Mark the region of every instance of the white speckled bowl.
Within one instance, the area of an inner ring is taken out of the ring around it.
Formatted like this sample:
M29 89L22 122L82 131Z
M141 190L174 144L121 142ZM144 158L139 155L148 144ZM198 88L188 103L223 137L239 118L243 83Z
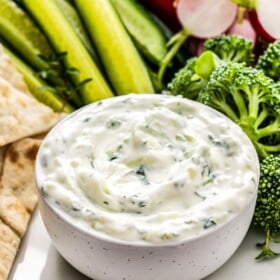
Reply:
M257 193L257 188L251 199L239 213L224 223L210 228L199 236L186 238L182 240L152 245L134 242L124 241L104 236L93 230L91 231L81 227L70 218L64 214L53 204L49 203L44 196L40 188L38 186L39 200L39 207L46 228L54 245L61 255L75 268L87 276L96 280L116 280L141 280L145 279L150 280L167 280L171 279L182 280L196 280L201 279L213 272L221 266L228 260L238 247L245 236L250 225L254 210ZM40 185L39 167L40 155L40 149L37 158L35 171L37 186ZM256 166L260 163L256 154Z

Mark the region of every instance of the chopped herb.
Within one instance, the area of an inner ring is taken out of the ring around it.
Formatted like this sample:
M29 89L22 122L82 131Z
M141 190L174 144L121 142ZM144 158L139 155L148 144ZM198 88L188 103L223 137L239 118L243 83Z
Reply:
M118 157L114 155L108 159L110 160L108 161L112 161L118 159Z
M83 120L82 122L86 123L90 121L91 119L92 118L88 117L84 119Z
M146 206L146 205L145 201L141 201L138 203L138 207L142 207L141 208Z
M174 147L172 144L168 143L166 147L172 150Z
M180 190L184 188L185 187L185 183L181 182L176 182L175 181L174 186L176 190Z
M107 127L113 129L119 128L121 126L121 122L118 120L111 120L107 122Z
M162 234L160 238L162 239L160 240L170 240L178 236L178 234L174 233L165 233L163 234Z
M197 192L195 190L194 194L198 197L202 199L203 201L207 198L204 196L203 196Z
M228 143L226 141L222 141L218 139L215 139L212 135L208 135L208 139L212 142L211 143L218 147L221 147L227 150L229 150L229 148L230 148Z
M72 210L76 212L79 212L81 210L81 206L79 205L72 205Z
M210 178L208 179L202 183L202 186L205 186L211 183L212 183L214 178Z
M202 220L204 223L203 228L206 229L210 228L211 227L216 225L216 222L210 218L207 218Z
M201 175L203 177L209 177L210 173L211 175L211 170L209 166L209 165L206 164L202 166L202 170Z
M121 144L117 147L116 151L119 152L121 152L123 148L123 145Z
M112 161L118 159L118 155L122 150L123 149L123 145L122 144L118 145L118 146L115 151L109 151L105 153L108 155L109 161Z
M140 166L136 172L137 175L146 176L145 174L144 167L145 166L141 165Z
M109 205L109 202L105 201L103 201L104 204Z
M135 173L141 178L141 180L147 184L149 184L148 177L147 179L146 173L144 169L144 166L142 165L140 165L138 169L137 169Z
M177 134L175 138L176 138L177 141L183 141L192 142L194 139L192 136L184 134L183 135L181 134Z

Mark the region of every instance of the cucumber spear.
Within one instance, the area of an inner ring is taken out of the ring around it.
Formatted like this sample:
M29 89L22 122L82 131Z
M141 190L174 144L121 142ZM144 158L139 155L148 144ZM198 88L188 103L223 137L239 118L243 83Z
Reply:
M21 55L27 63L31 65L37 69L43 69L47 67L47 65L38 55L40 54L46 56L46 57L53 53L52 49L46 38L39 28L36 25L30 16L20 7L16 3L11 0L0 0L0 38L4 39L9 45Z
M80 87L80 92L81 98L84 104L88 104L92 102L113 96L112 92L94 61L65 17L58 6L55 0L22 0L23 5L27 10L35 19L41 27L50 41L57 53L68 52L64 59L65 68L78 70L79 75L73 75L71 76L76 87L82 84L84 85ZM83 83L88 80L91 79L88 83Z
M84 22L87 29L96 48L107 75L111 83L117 94L140 93L152 93L154 90L151 80L146 67L132 40L112 4L110 0L76 0L74 3Z

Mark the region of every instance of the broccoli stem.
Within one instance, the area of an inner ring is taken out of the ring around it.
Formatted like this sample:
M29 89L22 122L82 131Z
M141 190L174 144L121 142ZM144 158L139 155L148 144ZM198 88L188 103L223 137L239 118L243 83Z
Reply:
M257 131L258 128L262 123L269 115L269 113L267 109L265 108L263 108L263 109L260 113L256 121L255 122L254 127Z
M263 137L269 136L275 134L280 133L280 130L279 123L277 120L275 121L269 125L263 128L260 128L257 133L259 139Z
M265 156L269 153L275 153L279 152L280 148L280 144L278 145L262 145L260 143L259 146L263 148L261 149L265 151L264 153L266 154L264 154Z
M240 118L240 120L236 122L240 122L242 123L246 121L248 116L247 108L245 103L244 100L243 94L239 91L232 95L232 96L234 100L237 105Z
M251 93L249 96L250 100L249 101L249 109L248 107L249 113L249 119L253 121L254 122L256 121L258 117L259 111L260 95L258 91L253 89L253 90L250 91L248 88L248 92L252 92Z
M267 257L273 257L279 255L279 253L277 253L271 250L269 246L269 243L271 239L270 232L269 228L268 230L267 228L266 233L265 242L261 244L259 243L257 244L258 248L260 246L262 246L262 250L260 254L256 257L255 258L256 260L260 260Z
M232 108L232 107L227 104L225 100L218 100L216 103L214 100L212 101L214 106L212 107L216 108L222 112L235 122L237 123L239 122L239 118L238 117Z
M166 55L163 59L160 64L160 67L158 73L158 81L161 82L162 82L166 69L170 64L172 60L181 47L187 39L190 34L186 29L183 29L177 33L171 38L167 44L167 47L171 47L170 49Z

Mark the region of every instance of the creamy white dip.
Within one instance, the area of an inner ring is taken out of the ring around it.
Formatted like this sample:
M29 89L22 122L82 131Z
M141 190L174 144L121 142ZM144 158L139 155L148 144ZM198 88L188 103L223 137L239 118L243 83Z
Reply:
M40 189L46 200L55 205L67 215L79 222L85 227L122 240L157 242L197 235L203 231L216 226L229 219L243 208L256 193L258 178L258 163L255 151L251 143L239 127L219 113L205 106L183 98L151 94L139 94L111 98L85 107L64 120L51 131L41 146L37 161L37 176Z

